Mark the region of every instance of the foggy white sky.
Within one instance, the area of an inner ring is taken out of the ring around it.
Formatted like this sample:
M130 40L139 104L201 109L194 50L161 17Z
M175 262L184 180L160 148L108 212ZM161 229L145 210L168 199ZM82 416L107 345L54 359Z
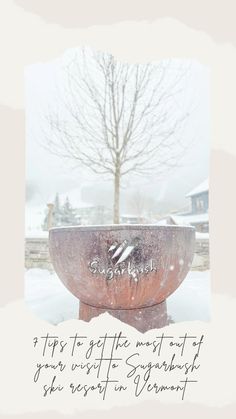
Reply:
M101 178L81 168L73 169L66 162L51 154L42 147L43 137L43 115L47 114L49 109L57 109L57 86L62 84L61 68L64 62L62 57L56 61L45 64L37 64L27 67L25 73L26 95L26 178L27 184L32 185L32 191L30 205L43 205L54 197L56 192L63 193L75 188L82 190L82 196L86 201L99 200L100 195L103 202L106 196L107 203L112 200L112 182L106 182ZM162 200L176 200L178 195L183 198L188 191L208 176L209 164L209 142L210 138L209 121L209 69L191 60L191 75L181 100L183 105L188 107L188 103L192 103L194 108L191 112L190 122L184 134L191 142L194 138L194 143L184 156L181 168L177 169L162 181L152 177L152 181L138 176L130 182L126 179L124 183L125 188L122 190L123 202L131 190L141 186L143 191L155 199ZM66 57L72 52L67 52Z

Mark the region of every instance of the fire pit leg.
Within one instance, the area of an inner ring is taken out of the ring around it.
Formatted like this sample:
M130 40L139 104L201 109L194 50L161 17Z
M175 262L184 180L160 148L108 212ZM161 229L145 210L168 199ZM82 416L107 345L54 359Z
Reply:
M111 315L128 324L136 328L141 332L145 332L148 330L155 328L161 328L168 325L169 321L167 312L166 301L163 301L162 303L147 307L135 309L130 309L114 310L96 307L80 302L79 319L89 322L92 318L96 317L105 312L107 312Z

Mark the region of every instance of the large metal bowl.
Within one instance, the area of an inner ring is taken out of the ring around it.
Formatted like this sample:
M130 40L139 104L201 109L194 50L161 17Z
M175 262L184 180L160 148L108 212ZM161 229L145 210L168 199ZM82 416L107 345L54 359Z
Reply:
M96 307L108 309L128 309L149 307L162 302L177 289L186 276L191 266L194 253L195 235L195 229L191 227L179 226L133 225L107 225L105 226L83 226L52 228L49 233L49 249L52 262L58 276L69 290L84 303Z

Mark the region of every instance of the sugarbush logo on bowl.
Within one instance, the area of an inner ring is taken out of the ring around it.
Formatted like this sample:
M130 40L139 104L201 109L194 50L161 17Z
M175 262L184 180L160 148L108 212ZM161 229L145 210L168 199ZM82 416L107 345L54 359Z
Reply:
M116 241L109 247L108 252L110 259L110 263L113 263L113 266L106 266L104 262L98 257L95 257L88 265L89 270L92 274L97 275L105 276L106 280L111 280L116 277L120 277L124 275L128 275L132 279L137 282L140 276L145 275L152 272L157 272L157 268L154 264L153 259L150 259L148 262L135 264L129 260L127 264L127 260L131 257L137 249L137 241L133 243L129 244L127 240L125 240L119 245Z
M157 272L157 268L154 264L152 258L148 263L136 266L129 261L127 264L123 262L117 266L113 267L106 267L99 257L95 258L88 264L89 270L92 274L97 275L105 276L106 280L111 280L115 277L119 277L128 274L134 281L138 281L140 275L146 275L152 272Z

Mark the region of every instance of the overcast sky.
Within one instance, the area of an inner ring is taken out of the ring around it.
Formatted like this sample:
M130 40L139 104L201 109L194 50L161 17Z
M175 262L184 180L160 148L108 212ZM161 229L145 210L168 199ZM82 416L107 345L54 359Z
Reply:
M56 61L45 64L35 64L27 67L25 72L26 100L26 175L27 185L31 185L29 204L34 205L43 205L54 197L56 192L65 193L72 189L77 188L81 190L83 199L91 201L101 194L103 198L104 190L108 201L112 199L112 183L94 175L81 168L74 169L68 163L51 154L43 148L43 116L47 114L48 110L58 106L57 99L58 84L63 87L62 68L69 55L74 53L72 49ZM191 103L192 107L190 121L184 133L187 139L194 142L183 158L181 166L162 180L154 177L150 184L150 179L137 177L125 181L122 194L124 199L130 191L141 186L143 191L155 199L162 200L167 200L178 195L182 196L208 176L209 164L209 143L210 139L209 116L209 69L196 62L183 62L188 67L190 63L191 73L185 85L183 95L181 99L184 107Z

